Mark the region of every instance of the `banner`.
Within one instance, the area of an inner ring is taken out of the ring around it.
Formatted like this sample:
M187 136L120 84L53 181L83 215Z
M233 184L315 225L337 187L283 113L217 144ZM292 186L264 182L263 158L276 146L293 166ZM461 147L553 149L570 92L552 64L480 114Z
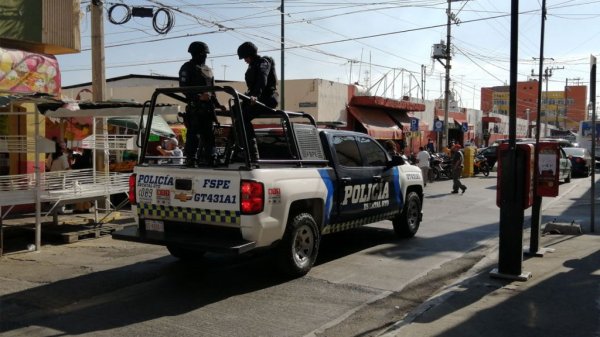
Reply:
M54 56L27 52L13 49L0 48L0 91L15 93L42 93L57 97L60 97L61 85L61 80L58 62Z

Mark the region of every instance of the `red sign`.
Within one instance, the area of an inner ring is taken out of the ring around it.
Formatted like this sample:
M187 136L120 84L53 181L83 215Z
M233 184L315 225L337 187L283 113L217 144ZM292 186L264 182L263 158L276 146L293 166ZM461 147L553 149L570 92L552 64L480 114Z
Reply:
M534 162L534 144L516 144L516 162L515 164L518 170L517 173L518 177L513 177L514 183L519 185L518 187L521 191L523 209L526 209L533 205L533 194ZM497 173L498 171L497 197L496 202L498 207L501 207L501 199L502 195L501 184L501 176L507 173L502 171L510 169L508 168L503 168L503 159L509 149L509 143L503 143L498 148L498 164Z

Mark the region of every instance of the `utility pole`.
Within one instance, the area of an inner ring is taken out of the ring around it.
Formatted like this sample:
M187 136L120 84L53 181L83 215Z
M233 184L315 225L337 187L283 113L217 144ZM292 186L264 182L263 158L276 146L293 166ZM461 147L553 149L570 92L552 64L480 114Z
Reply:
M105 69L104 38L103 13L104 9L102 0L92 0L91 11L91 27L92 33L91 40L92 70L92 95L94 102L101 102L106 101L105 93L106 85ZM93 162L95 166L99 166L108 176L109 172L109 159L108 150L106 149L97 154L93 150ZM106 118L102 118L98 125L92 125L96 137L97 131L101 132L104 139L108 139L108 130ZM108 210L110 206L110 199L107 197L100 206Z
M444 112L443 129L441 133L441 139L438 139L438 149L449 143L448 126L449 103L450 93L450 80L451 58L451 29L452 23L459 24L460 20L452 13L451 4L454 1L463 1L461 0L447 0L448 8L446 12L447 16L447 31L446 44L442 43L438 45L433 45L435 46L445 47L443 53L438 52L434 53L433 58L440 62L444 66L445 70L444 106ZM445 62L440 61L444 58Z
M281 48L280 46L281 52L281 61L280 92L280 109L285 111L285 60L285 31L284 26L285 22L284 17L285 17L284 6L284 0L281 0L280 10L281 16Z
M105 101L105 89L106 85L105 70L104 42L103 15L103 2L100 0L92 0L91 13L91 27L92 33L91 40L92 74L92 90L93 100L96 102Z
M445 56L446 60L445 67L445 80L444 103L444 122L443 126L444 130L443 135L442 142L449 146L448 118L449 110L450 83L451 56L451 31L452 17L451 6L452 0L448 0L447 19L447 34Z
M223 80L226 80L226 67L227 69L228 65L222 65L222 66L224 70Z
M543 0L542 4L541 27L541 32L540 51L538 76L537 105L535 142L534 157L534 170L535 172L533 178L533 199L531 215L530 233L530 243L529 250L525 249L525 253L534 256L542 256L548 251L546 248L542 249L539 248L541 221L541 216L542 196L539 196L537 191L538 185L538 179L539 173L537 173L539 164L539 143L541 131L541 110L542 72L544 60L545 23L546 17L546 0ZM532 77L534 75L532 69Z
M594 159L597 151L596 144L596 137L598 136L596 133L596 89L597 67L597 61L596 57L592 55L590 59L590 97L591 120L592 132L591 134L592 138L592 142L591 155ZM595 202L596 198L595 187L595 170L592 170L591 178L590 199L591 203L590 226L590 230L593 234L595 231Z
M548 87L549 79L553 74L553 70L560 70L565 68L563 67L546 67L542 76L540 68L540 74L534 74L533 69L531 75L532 76L540 76L540 86L538 92L538 111L540 111L541 103L541 79L543 75L543 77L546 83L545 91L544 106L544 123L547 127L548 121ZM541 60L540 64L542 64L544 60L555 60L552 58L538 58L533 57L534 60ZM547 138L549 128L545 127L545 135ZM537 128L541 127L539 123L536 127Z
M489 276L514 280L525 281L531 277L531 273L522 271L523 249L522 245L524 214L524 174L525 169L524 156L518 154L516 139L516 124L518 57L518 19L519 15L518 0L511 0L511 48L509 106L509 139L508 146L498 153L498 161L502 169L501 173L498 177L498 184L500 212L499 245L499 258L498 267L491 272Z

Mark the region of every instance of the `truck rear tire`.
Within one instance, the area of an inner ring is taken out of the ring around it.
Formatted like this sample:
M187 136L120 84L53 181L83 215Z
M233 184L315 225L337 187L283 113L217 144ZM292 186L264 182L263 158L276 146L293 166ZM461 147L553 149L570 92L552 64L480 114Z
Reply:
M299 277L305 275L312 267L316 260L319 248L320 240L320 235L315 221L311 215L307 213L300 213L292 218L288 223L283 238L278 247L277 257L279 266L284 273L293 277Z
M404 206L400 213L393 219L393 227L397 236L403 238L409 238L414 237L419 227L420 223L421 201L417 193L413 191L408 193Z
M205 254L205 252L201 250L196 250L174 244L168 244L166 247L171 255L179 259L187 261L200 260Z

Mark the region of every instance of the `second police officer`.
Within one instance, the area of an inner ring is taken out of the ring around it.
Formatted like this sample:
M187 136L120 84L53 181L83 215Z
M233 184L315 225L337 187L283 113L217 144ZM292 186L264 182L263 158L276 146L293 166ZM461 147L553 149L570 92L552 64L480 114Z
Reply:
M244 42L238 48L237 53L240 60L243 59L248 64L248 68L245 74L245 81L248 89L245 94L251 98L250 102L245 102L242 106L244 123L248 138L250 149L250 153L253 159L258 159L258 151L255 134L251 122L251 120L260 114L261 107L255 103L257 101L269 108L276 108L279 102L279 95L277 91L277 79L274 61L271 57L258 55L258 48L251 42Z
M184 151L186 158L186 165L193 168L196 164L196 160L202 161L206 164L212 165L216 163L215 140L213 127L215 123L218 123L215 112L215 108L227 109L219 103L214 92L205 92L197 94L186 94L187 101L186 112L184 116L184 123L187 129L186 140ZM205 64L207 56L210 52L206 43L197 41L190 44L188 50L192 57L192 59L183 64L179 72L179 87L200 86L214 86L215 83L212 69Z

